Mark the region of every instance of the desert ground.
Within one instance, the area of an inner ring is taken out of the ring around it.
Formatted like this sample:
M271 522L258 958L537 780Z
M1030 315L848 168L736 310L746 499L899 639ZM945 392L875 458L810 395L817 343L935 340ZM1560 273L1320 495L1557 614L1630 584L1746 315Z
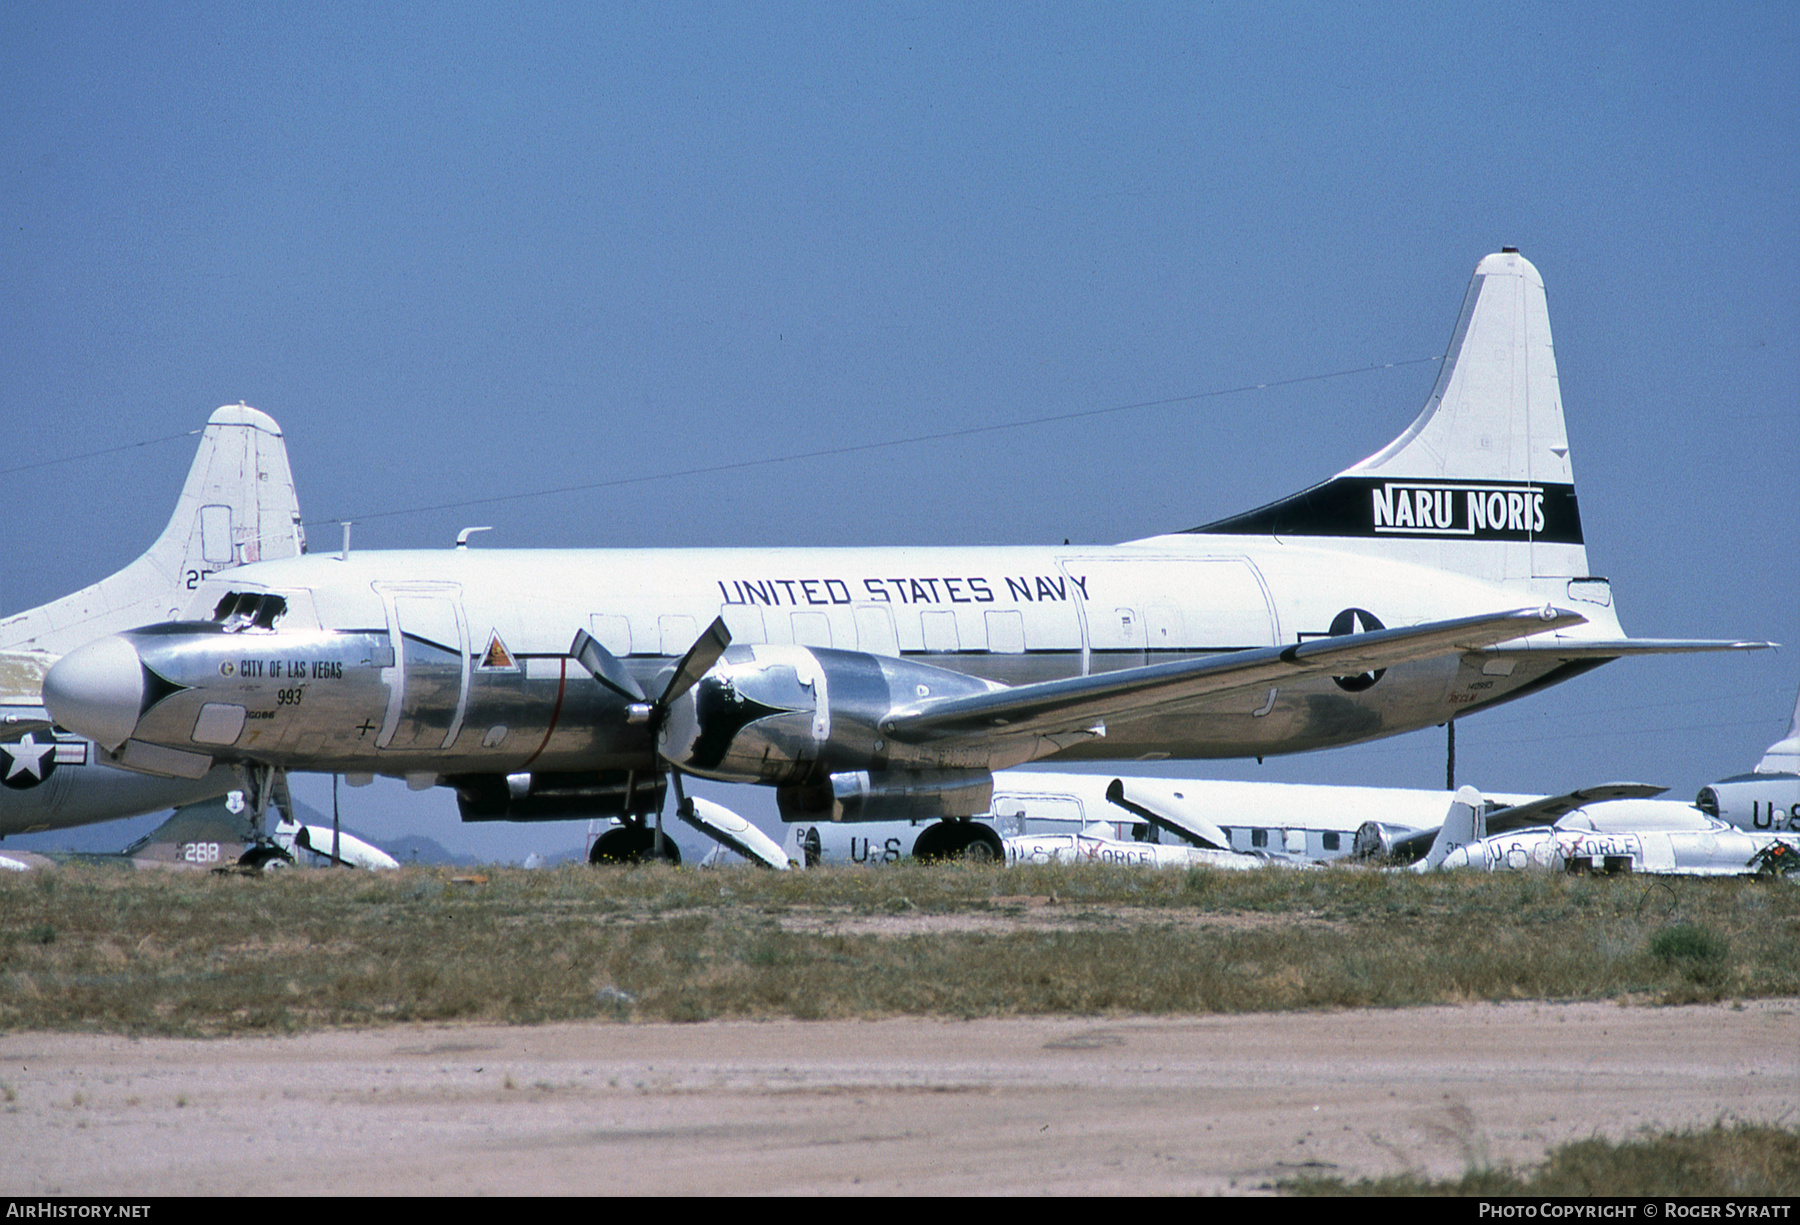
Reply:
M1147 1019L1115 1018L415 1026L319 1031L295 1037L186 1040L22 1031L1 1036L0 1194L640 1194L1247 1194L1304 1174L1352 1178L1409 1170L1450 1177L1477 1163L1529 1164L1563 1141L1742 1120L1790 1124L1800 1117L1800 999L1682 1007L1542 1003Z

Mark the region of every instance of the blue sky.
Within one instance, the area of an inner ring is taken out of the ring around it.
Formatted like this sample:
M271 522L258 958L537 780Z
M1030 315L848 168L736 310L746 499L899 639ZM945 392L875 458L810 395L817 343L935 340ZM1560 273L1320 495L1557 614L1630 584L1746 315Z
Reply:
M1800 417L1800 19L1791 6L1421 5L136 6L16 3L0 9L0 363L8 512L0 526L0 609L29 607L111 572L155 536L191 458L191 438L19 471L21 467L196 430L216 404L246 400L283 423L315 547L336 547L338 518L355 518L357 548L448 545L463 525L494 524L491 546L1113 542L1188 526L1266 502L1356 462L1405 428L1430 387L1441 354L1474 263L1503 244L1518 246L1545 276L1590 562L1613 581L1624 626L1638 636L1744 636L1800 643L1794 475ZM1496 790L1549 790L1620 777L1668 783L1678 796L1751 763L1784 728L1800 678L1793 653L1626 662L1459 726L1460 776ZM1217 776L1441 786L1441 731L1282 762L1183 767ZM579 830L459 830L447 792L347 791L363 827L479 841L494 854L577 841ZM904 439L1115 408L1121 411L928 443ZM603 487L418 513L413 508L604 483ZM739 789L718 797L763 816Z

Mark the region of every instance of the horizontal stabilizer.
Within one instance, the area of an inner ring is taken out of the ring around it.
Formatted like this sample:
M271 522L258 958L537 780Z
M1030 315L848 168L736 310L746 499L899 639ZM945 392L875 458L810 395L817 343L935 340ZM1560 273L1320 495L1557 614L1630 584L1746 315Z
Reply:
M242 805L225 796L178 806L172 814L152 831L133 842L120 853L127 857L140 857L151 847L200 842L216 842L221 844L248 844L254 841L255 833L250 820ZM236 858L238 851L234 845L228 858Z

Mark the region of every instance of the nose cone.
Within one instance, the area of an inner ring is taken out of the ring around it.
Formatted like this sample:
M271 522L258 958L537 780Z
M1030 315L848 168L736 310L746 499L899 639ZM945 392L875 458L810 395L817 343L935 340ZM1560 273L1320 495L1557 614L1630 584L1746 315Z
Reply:
M57 723L114 750L129 739L138 722L145 689L145 673L136 649L125 637L110 636L82 646L54 663L43 680L44 704Z

